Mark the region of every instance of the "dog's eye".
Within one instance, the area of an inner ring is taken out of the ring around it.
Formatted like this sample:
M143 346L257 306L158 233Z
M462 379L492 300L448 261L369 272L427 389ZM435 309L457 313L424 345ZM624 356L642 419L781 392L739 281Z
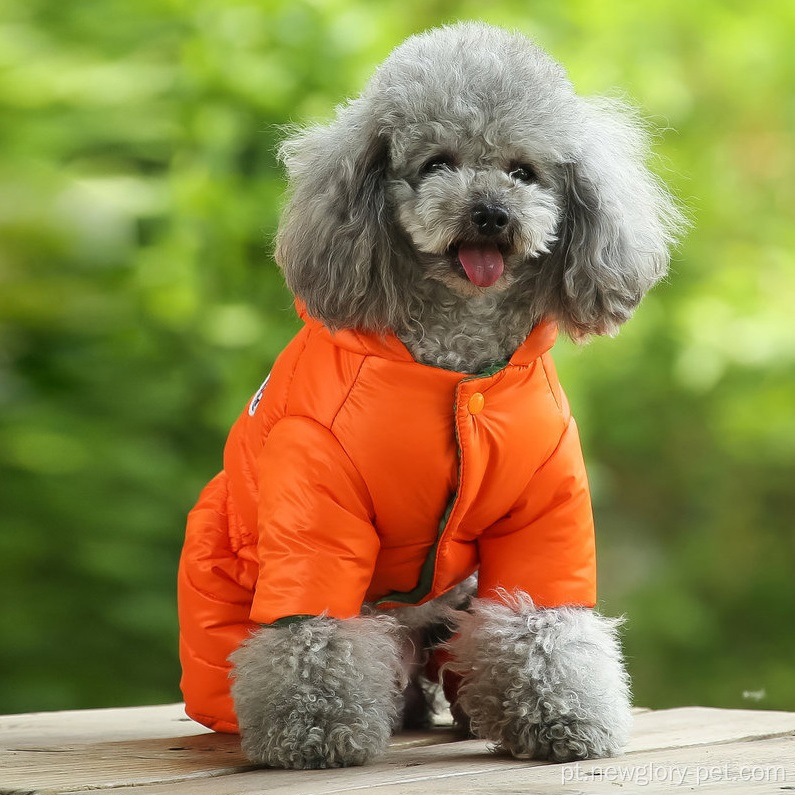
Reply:
M453 168L454 164L451 158L446 155L439 155L430 159L421 167L421 174L424 176L436 172Z
M509 172L509 176L516 181L526 184L530 184L537 181L538 176L534 168L527 164L521 164L519 165L513 166Z

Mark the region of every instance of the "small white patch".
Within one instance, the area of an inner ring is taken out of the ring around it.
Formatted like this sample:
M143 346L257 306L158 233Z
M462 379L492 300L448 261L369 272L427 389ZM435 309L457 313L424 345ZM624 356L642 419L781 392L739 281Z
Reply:
M270 379L270 373L269 373L252 399L249 405L248 412L249 416L254 416L258 406L262 398L267 385Z

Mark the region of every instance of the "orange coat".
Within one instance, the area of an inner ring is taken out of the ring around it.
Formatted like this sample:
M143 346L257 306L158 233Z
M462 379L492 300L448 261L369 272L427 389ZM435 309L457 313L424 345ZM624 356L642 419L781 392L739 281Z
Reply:
M479 595L498 598L497 588L525 590L539 606L595 605L595 566L593 524L586 475L575 425L549 353L558 332L553 322L540 323L503 368L472 376L419 364L396 337L343 331L332 334L316 320L305 317L305 325L276 361L271 375L232 428L225 450L223 471L210 482L190 514L179 574L180 649L187 714L216 730L237 731L229 690L227 657L256 627L293 616L326 614L339 619L356 615L365 601L387 606L420 603L442 594L479 569Z

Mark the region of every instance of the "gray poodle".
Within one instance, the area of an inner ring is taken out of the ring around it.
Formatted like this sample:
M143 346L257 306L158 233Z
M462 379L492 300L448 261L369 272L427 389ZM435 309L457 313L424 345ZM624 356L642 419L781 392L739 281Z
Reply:
M282 145L291 191L277 237L276 258L307 322L245 413L229 445L251 431L240 473L234 475L234 455L202 506L232 528L218 555L235 564L195 567L191 557L208 560L210 543L186 542L180 591L186 704L195 716L190 670L206 643L191 624L194 599L207 633L232 625L239 606L246 638L232 654L231 693L245 751L256 762L289 769L361 765L383 753L395 728L428 725L434 678L440 677L459 727L517 757L563 761L613 755L626 744L630 728L630 692L614 621L594 612L594 555L590 505L576 432L548 352L558 326L575 339L617 332L649 289L663 277L682 219L669 195L644 165L647 140L631 113L614 101L578 98L561 67L521 35L477 23L461 23L413 36L391 53L358 98L339 108L331 124L304 129ZM250 546L236 476L258 495ZM211 576L224 577L238 589L220 618L209 620L222 599L212 593Z

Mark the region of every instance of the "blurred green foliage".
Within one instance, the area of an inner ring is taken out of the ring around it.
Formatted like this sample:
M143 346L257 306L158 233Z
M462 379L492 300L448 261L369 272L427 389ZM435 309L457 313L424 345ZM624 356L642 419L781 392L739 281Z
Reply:
M680 704L749 705L743 691L757 692L752 706L795 709L795 320L795 200L794 5L788 1L703 0L484 2L429 0L94 0L0 0L0 712L159 702L179 699L174 580L185 516L202 485L217 470L227 429L298 324L270 254L284 185L274 154L282 125L328 117L334 105L358 91L373 68L405 35L456 18L479 18L528 32L567 66L578 91L599 94L619 86L658 130L656 167L687 207L695 226L673 263L671 279L653 293L619 337L579 348L559 343L557 361L583 430L599 530L601 596L607 612L627 613L626 645L638 703L656 707Z

